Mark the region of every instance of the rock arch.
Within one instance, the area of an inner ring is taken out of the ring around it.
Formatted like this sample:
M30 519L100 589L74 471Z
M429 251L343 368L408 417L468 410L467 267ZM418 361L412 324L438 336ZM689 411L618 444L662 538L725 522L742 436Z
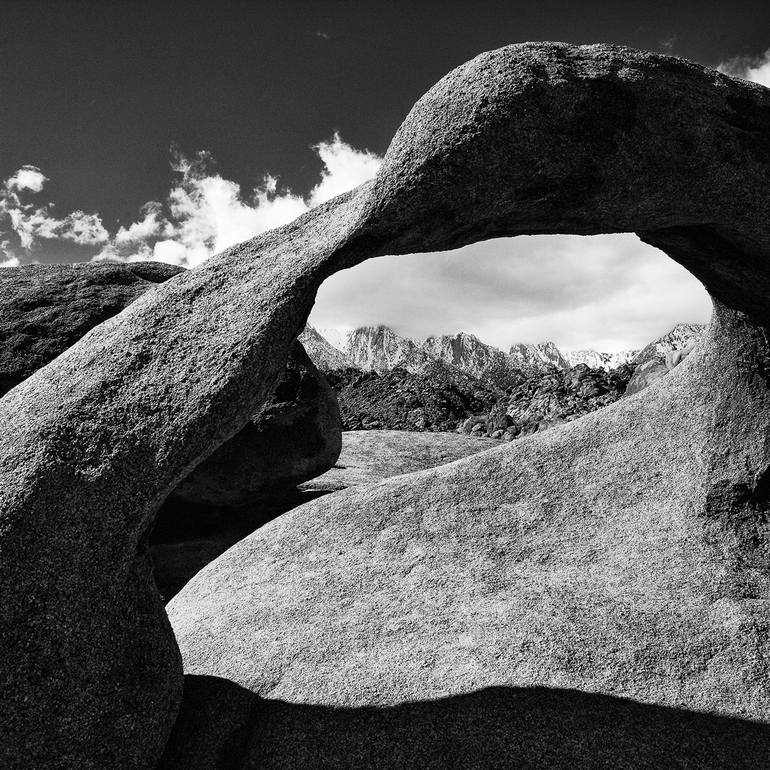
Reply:
M726 587L721 599L740 603L741 623L730 630L764 655L768 618L764 602L764 496L767 455L769 264L770 91L684 61L613 46L522 44L485 53L450 73L419 100L397 133L376 178L285 226L238 245L137 300L0 401L0 649L0 718L5 736L0 755L7 766L145 767L157 762L174 720L183 684L179 653L147 565L145 542L157 506L182 476L242 427L270 390L326 276L377 255L448 249L489 237L530 233L635 232L695 273L715 299L717 311L707 345L650 392L570 426L434 473L449 490L482 466L502 494L524 452L531 453L517 484L555 496L558 474L581 491L581 504L609 505L607 484L591 498L592 475L581 476L573 444L578 439L615 456L607 471L620 484L649 470L647 503L702 535L719 539L721 577L700 575ZM744 706L736 701L736 677L758 675L745 660L732 660L735 676L680 693L689 706L754 716L769 706L767 687L757 678ZM676 405L689 402L703 408L686 435ZM412 481L389 485L373 505L384 511ZM285 521L265 535L288 548ZM639 697L660 702L662 684L651 682ZM650 436L628 445L622 436L646 426ZM591 667L585 686L601 689L603 680ZM634 451L660 456L640 463ZM713 621L722 637L730 624ZM536 486L546 467L550 481Z

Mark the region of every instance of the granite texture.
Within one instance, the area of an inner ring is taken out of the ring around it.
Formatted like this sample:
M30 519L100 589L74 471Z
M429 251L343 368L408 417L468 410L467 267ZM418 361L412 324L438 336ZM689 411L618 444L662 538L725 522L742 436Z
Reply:
M464 695L496 687L566 689L688 714L717 714L739 725L722 754L750 762L767 757L768 671L767 542L768 388L770 91L681 60L618 47L523 44L485 53L450 73L419 100L398 131L375 179L148 292L0 399L0 715L2 764L12 767L153 767L175 729L163 762L173 768L275 766L276 754L258 719L228 718L231 700L206 684L174 724L182 696L182 671L175 639L147 567L145 542L159 503L197 463L245 426L273 390L323 279L368 258L452 248L490 237L531 233L635 232L696 274L717 302L707 342L656 386L573 423L446 466L327 496L264 527L201 572L169 606L187 673L244 689L246 697L355 710ZM270 735L319 766L345 748L280 717ZM537 748L556 752L554 763L588 764L591 742L574 740L566 719ZM684 733L662 729L631 734L632 752L641 757ZM403 756L402 734L384 725L376 761ZM717 754L698 741L685 743L683 766L709 767ZM410 751L436 767L440 759L428 733ZM457 762L473 766L472 740L457 746ZM612 740L612 720L603 718L599 741ZM529 723L525 700L514 702L517 718Z

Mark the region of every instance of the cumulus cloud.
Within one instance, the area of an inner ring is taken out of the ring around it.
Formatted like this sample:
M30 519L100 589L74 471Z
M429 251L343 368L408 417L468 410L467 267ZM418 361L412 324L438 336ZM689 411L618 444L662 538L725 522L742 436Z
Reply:
M16 191L28 190L35 193L39 193L42 189L47 179L36 166L25 165L20 169L6 181L7 190Z
M136 221L119 227L111 236L98 214L75 211L62 218L54 216L52 204L37 205L27 200L42 191L48 179L36 166L24 166L5 180L0 190L0 235L12 235L0 244L0 259L4 264L13 260L30 261L41 242L64 241L99 250L90 255L93 259L131 262L152 259L193 267L215 253L267 230L288 223L311 208L371 178L382 160L373 153L354 149L336 133L330 140L321 142L313 148L323 164L320 181L304 196L280 187L278 178L269 174L252 190L244 195L238 183L225 178L215 171L213 158L205 150L190 157L174 150L171 165L174 181L165 200L145 203Z
M770 48L764 54L754 57L742 56L736 57L721 63L718 68L723 73L753 81L770 88Z
M279 189L279 178L268 174L250 193L244 195L239 184L215 172L213 158L205 151L190 157L175 151L171 168L176 180L165 201L145 204L141 218L127 227L121 227L95 259L134 261L150 258L191 267L199 264L211 255L272 228L286 224L315 206L364 182L375 174L381 161L376 154L355 149L335 134L331 140L320 143L313 148L323 163L321 179L305 197L286 189Z
M324 166L321 182L310 192L309 201L311 206L315 206L349 190L374 177L382 161L378 155L368 152L354 150L340 139L336 133L332 141L319 143L315 148Z
M0 244L0 262L5 265L20 262L10 236L14 237L20 251L28 255L40 241L68 241L81 246L98 247L108 242L110 237L98 214L75 210L63 218L54 216L52 203L39 205L28 200L42 191L47 179L37 167L24 166L4 181L0 189L0 224L3 228L0 235L6 236Z
M5 253L7 246L6 242L2 242L4 243L0 243L0 268L11 267L15 267L20 265L19 259L15 257L5 257L1 256Z

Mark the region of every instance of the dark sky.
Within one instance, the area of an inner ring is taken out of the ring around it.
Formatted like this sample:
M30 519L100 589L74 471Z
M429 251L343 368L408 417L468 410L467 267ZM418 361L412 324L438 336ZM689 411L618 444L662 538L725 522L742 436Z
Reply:
M607 41L673 53L711 65L738 55L759 55L769 46L770 2L766 0L735 2L527 2L330 2L290 0L244 3L168 3L1 0L0 9L0 174L4 179L23 164L39 166L50 180L45 192L61 211L99 211L110 230L117 220L131 221L144 201L163 197L169 186L169 148L173 142L188 154L202 148L212 151L224 176L251 188L266 170L279 171L283 182L303 192L317 182L321 163L307 148L338 130L349 144L381 153L414 101L448 70L482 51L513 42L550 39L577 42Z

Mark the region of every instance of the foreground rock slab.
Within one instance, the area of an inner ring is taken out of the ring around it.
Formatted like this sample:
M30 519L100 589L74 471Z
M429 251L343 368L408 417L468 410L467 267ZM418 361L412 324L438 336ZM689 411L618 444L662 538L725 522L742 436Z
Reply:
M631 697L643 719L657 723L648 734L607 736L606 766L636 766L633 754L678 765L677 742L686 745L686 766L723 768L733 752L740 752L737 766L761 765L770 747L770 728L760 728L770 705L764 650L769 641L767 523L746 513L740 523L733 518L744 505L762 510L763 498L722 483L713 488L715 468L702 465L704 455L724 452L734 464L747 450L713 431L728 404L711 402L715 391L740 400L747 414L768 406L764 385L749 381L729 389L731 350L736 343L741 361L758 353L739 341L741 331L720 315L712 328L710 353L680 365L662 385L555 430L437 468L328 496L286 514L242 541L200 573L168 607L199 705L209 696L219 703L221 682L225 680L254 695L253 707L273 721L271 740L245 744L236 767L281 767L280 763L330 750L340 767L355 767L360 756L338 758L339 747L315 730L296 733L295 713L329 724L341 745L350 746L339 724L377 724L378 767L409 767L414 755L402 756L404 734L422 740L445 711L475 711L479 735L452 750L458 766L497 766L553 758L556 767L568 767L601 739L598 726L585 744L569 733L572 717L550 728L530 721L544 702L566 712L578 692L612 724L626 721ZM684 737L698 713L731 715L730 729L718 736L719 749ZM201 727L199 706L190 705L177 724L186 765L168 748L180 767L199 767L191 753L217 733L203 730L194 744L186 720ZM424 714L429 722L405 728L400 718L366 715L374 707ZM413 747L428 765L442 757L439 741ZM478 745L493 741L484 751L490 764L475 764ZM640 406L657 418L641 429ZM523 732L504 740L512 721ZM446 697L456 698L455 708L440 704ZM626 745L611 763L618 741ZM527 688L548 688L539 697Z
M342 450L334 467L325 473L302 485L300 489L308 491L335 491L358 485L377 482L393 476L411 473L449 463L498 446L498 442L488 439L462 436L450 433L431 433L389 430L373 430L369 431L347 431L342 433Z
M256 708L245 724L229 717L235 685L256 698L359 708L458 696L497 686L563 688L693 714L718 714L739 727L719 736L728 756L762 757L770 706L767 586L768 350L765 333L770 321L770 91L686 62L618 47L523 44L484 54L448 74L417 103L398 131L375 179L154 289L0 399L0 691L1 765L152 768L170 737L165 766L253 766L270 762ZM188 673L230 682L193 695L177 720L182 689L178 650L147 566L146 540L160 502L199 463L243 427L271 394L323 279L370 257L448 249L495 236L553 232L582 234L633 231L685 266L704 283L718 308L708 341L655 387L570 424L445 467L329 496L270 524L204 570L173 602L170 610ZM550 741L563 763L586 764L587 744L572 739L567 721ZM402 734L391 727L382 734L383 746L403 764ZM698 743L686 760L700 768L714 762ZM442 761L426 735L423 744L434 767ZM672 745L673 730L650 739ZM630 739L644 752L644 736Z

